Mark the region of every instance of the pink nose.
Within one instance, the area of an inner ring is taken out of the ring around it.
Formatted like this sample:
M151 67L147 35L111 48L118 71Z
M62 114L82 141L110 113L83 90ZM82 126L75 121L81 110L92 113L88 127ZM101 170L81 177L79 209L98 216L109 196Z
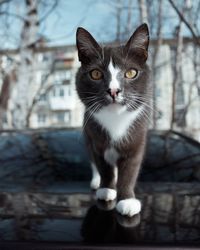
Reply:
M122 91L121 90L117 88L118 89L110 89L110 87L107 91L108 94L109 92L109 95L113 98L117 98L115 97L119 95L118 94Z

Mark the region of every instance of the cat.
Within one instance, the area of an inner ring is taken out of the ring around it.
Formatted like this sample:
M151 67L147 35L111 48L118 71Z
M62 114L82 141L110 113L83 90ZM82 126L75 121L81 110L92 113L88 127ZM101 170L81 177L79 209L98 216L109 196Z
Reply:
M135 198L134 189L143 158L146 142L146 137L148 129L148 125L151 113L152 89L150 81L150 70L146 63L148 56L149 33L147 24L141 24L135 31L125 45L117 46L100 46L90 33L82 27L78 27L76 35L76 42L78 53L78 57L81 64L76 77L76 89L79 97L85 106L85 110L83 130L91 161L93 176L91 183L91 187L96 190L96 198L100 200L109 201L117 200L116 209L121 215L132 216L141 212L141 202Z

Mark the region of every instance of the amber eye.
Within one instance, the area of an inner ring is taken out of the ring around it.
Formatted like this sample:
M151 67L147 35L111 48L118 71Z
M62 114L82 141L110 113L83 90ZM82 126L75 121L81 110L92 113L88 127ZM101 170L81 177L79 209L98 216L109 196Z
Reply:
M132 69L129 70L125 72L125 77L129 79L132 79L136 77L138 72L136 71L138 70Z
M92 79L94 80L98 80L102 79L103 75L102 72L96 69L94 71L93 69L90 73Z

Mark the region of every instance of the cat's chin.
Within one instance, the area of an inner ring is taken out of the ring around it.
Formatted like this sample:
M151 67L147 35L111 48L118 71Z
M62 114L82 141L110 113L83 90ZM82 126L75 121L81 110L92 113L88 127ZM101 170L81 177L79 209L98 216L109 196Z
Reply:
M121 113L126 111L127 109L128 108L124 105L120 103L114 102L116 103L109 103L111 104L107 105L107 109L111 112L115 112L120 114Z

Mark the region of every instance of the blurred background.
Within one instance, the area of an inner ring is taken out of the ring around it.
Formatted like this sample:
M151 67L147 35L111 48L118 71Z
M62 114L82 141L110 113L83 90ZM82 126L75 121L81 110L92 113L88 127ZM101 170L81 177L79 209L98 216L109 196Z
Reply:
M0 0L0 126L1 130L25 129L29 128L34 129L48 127L82 127L83 109L75 90L75 77L79 64L75 42L76 27L82 26L90 31L97 41L103 44L124 43L141 23L145 22L149 24L151 42L149 56L149 64L151 68L154 98L154 110L151 127L160 130L176 130L200 141L200 0L158 0L76 0L72 1L64 0Z
M82 242L83 238L86 242L145 243L154 245L160 243L200 245L200 90L200 0L38 0L0 0L0 249L9 249L2 246L2 241L45 241ZM118 221L114 209L107 213L95 207L88 209L94 201L89 186L91 176L89 160L81 131L84 109L76 93L75 86L76 73L80 65L75 44L76 27L83 26L102 44L124 44L139 25L144 22L148 23L151 38L148 63L151 69L154 100L154 109L148 137L146 155L136 189L137 197L142 201L141 223L135 228L123 229L124 224ZM100 223L103 227L98 232Z

